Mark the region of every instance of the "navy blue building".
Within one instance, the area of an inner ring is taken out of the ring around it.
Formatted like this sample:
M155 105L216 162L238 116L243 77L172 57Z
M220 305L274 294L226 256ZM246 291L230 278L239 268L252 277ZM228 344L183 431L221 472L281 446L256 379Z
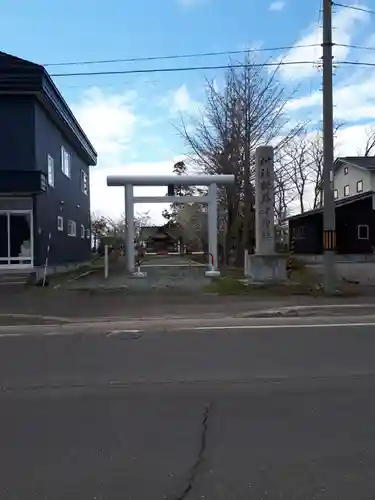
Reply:
M369 254L373 255L375 250L375 220L374 215L375 191L369 191L335 201L336 233L336 252L343 255L354 254ZM323 208L319 208L296 215L289 218L289 243L291 246L293 238L293 248L295 254L311 255L312 254L318 255L323 253Z
M6 270L39 270L43 268L48 257L48 267L62 269L69 265L81 263L89 260L91 251L90 216L90 178L89 167L96 164L97 158L96 152L44 67L0 52L0 268L0 272Z

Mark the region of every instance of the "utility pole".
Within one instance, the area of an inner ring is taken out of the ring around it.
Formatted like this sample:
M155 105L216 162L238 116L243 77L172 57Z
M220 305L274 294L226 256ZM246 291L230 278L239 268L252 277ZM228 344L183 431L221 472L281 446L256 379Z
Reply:
M334 293L336 286L335 259L336 255L335 249L336 245L335 208L332 185L333 177L334 149L333 116L333 75L332 34L332 0L323 0L323 41L322 45L323 51L323 154L324 158L323 169L323 193L324 197L323 214L323 245L324 253L323 257L324 281L324 289L326 293Z

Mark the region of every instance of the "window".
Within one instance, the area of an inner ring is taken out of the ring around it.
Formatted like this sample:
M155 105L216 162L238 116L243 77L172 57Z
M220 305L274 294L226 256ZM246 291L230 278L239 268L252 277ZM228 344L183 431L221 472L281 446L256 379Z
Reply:
M338 191L339 190L335 189L333 191L333 196L335 200L338 199Z
M367 225L358 225L357 229L358 231L358 239L364 240L368 240L369 238L369 226Z
M54 187L55 184L54 181L55 174L54 169L54 159L49 154L47 158L48 170L48 182L49 186Z
M348 167L346 167L348 166L344 167L344 175L347 175L348 173Z
M66 176L70 178L71 176L71 156L69 152L65 150L65 149L62 145L61 150L61 167L62 171Z
M88 195L89 188L88 183L88 174L83 170L81 170L81 191L86 195Z
M41 191L45 192L47 189L47 177L42 171L40 179L40 187Z
M292 233L291 233L293 240L297 240L304 239L305 227L303 226L298 226L294 228L292 228Z
M86 229L86 239L88 239L89 241L90 237L90 229Z
M344 196L349 196L350 194L350 187L349 185L345 185L344 188Z
M76 236L76 222L72 220L68 220L68 235L73 237Z
M57 219L57 225L58 231L63 231L64 227L63 218L62 216L58 216Z
M81 239L85 239L85 229L84 225L81 225Z
M361 180L359 181L357 181L357 193L359 193L363 192L363 181Z

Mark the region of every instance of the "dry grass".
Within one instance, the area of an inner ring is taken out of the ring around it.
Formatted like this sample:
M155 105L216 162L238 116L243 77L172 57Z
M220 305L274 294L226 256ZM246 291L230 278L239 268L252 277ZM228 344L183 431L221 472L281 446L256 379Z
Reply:
M327 296L321 286L316 286L306 283L291 282L287 283L269 283L265 284L247 283L236 279L223 277L215 280L203 290L206 293L214 293L220 295L248 295L269 297L272 296L307 296L316 297ZM356 297L360 296L361 292L358 287L352 286L340 286L333 296Z
M247 282L243 282L243 270L238 268L229 268L222 271L223 277L213 281L205 290L207 293L216 293L220 295L263 295L267 296L292 295L323 296L325 293L322 284L322 278L314 270L308 267L302 262L294 259L292 263L292 270L290 280L286 283L269 283L263 284ZM355 297L361 295L360 287L355 285L343 282L337 287L337 291L332 295L336 296Z

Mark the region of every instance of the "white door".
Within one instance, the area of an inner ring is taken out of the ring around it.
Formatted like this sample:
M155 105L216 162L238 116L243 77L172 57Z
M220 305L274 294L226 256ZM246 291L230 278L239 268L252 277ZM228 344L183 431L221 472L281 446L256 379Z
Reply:
M33 225L32 210L9 210L7 211L0 211L0 267L4 267L14 269L25 269L33 267Z

